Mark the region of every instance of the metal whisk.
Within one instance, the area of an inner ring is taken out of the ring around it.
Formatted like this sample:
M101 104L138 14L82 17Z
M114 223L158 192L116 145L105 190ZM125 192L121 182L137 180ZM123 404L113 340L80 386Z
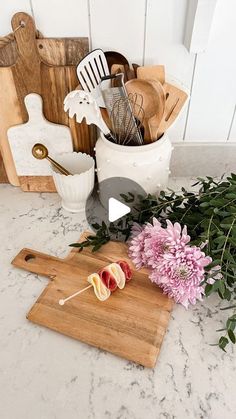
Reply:
M141 136L140 128L144 119L145 114L142 106L143 104L143 99L142 95L138 94L129 94L128 96L120 98L114 103L110 117L111 121L113 135L115 139L116 143L123 145L139 145L143 144L142 134Z

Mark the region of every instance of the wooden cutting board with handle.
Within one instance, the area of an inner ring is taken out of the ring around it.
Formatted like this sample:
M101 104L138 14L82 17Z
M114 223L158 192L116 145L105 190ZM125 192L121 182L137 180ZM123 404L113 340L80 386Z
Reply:
M25 13L18 13L13 16L12 23L17 51L17 57L15 63L7 67L0 67L0 84L1 88L0 103L0 147L7 174L10 182L18 187L19 183L12 156L7 138L7 130L11 126L27 122L28 115L24 103L24 97L29 93L37 93L42 96L44 104L44 115L49 121L69 126L72 134L74 149L92 154L93 146L90 140L89 128L85 123L77 124L74 119L69 119L63 108L63 101L68 92L76 88L78 84L75 65L66 65L72 63L71 56L76 49L73 43L70 44L70 53L67 60L63 54L63 49L68 47L68 43L61 41L57 43L51 41L45 44L44 40L36 41L36 30L33 19ZM13 53L8 47L8 52L5 59L9 60ZM49 55L53 59L49 60L49 64L44 61ZM82 44L82 55L85 55L84 42ZM59 55L60 65L54 65ZM53 57L53 51L57 51ZM2 55L3 57L3 48L1 48ZM75 55L78 57L78 50ZM66 66L63 62L65 58ZM24 26L21 26L23 21Z
M15 266L37 274L49 277L50 281L28 313L27 318L33 322L112 353L147 367L154 368L168 324L173 304L172 300L162 293L160 289L149 281L147 269L135 270L127 255L127 245L120 242L110 242L93 254L90 249L86 248L81 252L74 250L64 259L54 257L29 249L22 249L11 263ZM132 279L123 290L117 290L104 302L98 301L92 288L60 306L58 301L89 285L86 280L89 274L97 271L108 264L121 259L125 260L131 265L133 273Z
M56 191L52 176L50 164L46 159L42 160L35 159L32 155L32 149L34 144L39 143L43 143L47 148L50 156L56 160L56 154L64 152L73 152L73 146L70 128L64 125L55 124L46 120L42 112L42 100L41 96L35 93L31 93L26 96L24 100L28 115L28 122L9 128L7 133L9 142L21 188L25 191L36 190L39 192L48 191L54 192Z

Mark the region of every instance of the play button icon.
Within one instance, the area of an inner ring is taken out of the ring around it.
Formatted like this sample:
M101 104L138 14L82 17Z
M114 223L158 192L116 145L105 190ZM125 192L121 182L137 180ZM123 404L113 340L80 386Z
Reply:
M116 221L124 216L129 213L130 213L131 209L130 207L114 198L110 197L108 203L108 218L110 222L112 222Z
M139 196L145 197L147 194L141 186L129 178L115 177L100 180L99 184L96 184L92 195L88 199L86 203L86 219L90 229L96 231L95 225L102 225L103 221L108 226L117 227L121 230L123 229L126 223L127 217L137 214L137 209L139 200ZM118 238L115 232L114 232L113 240L125 240L125 235L121 234Z

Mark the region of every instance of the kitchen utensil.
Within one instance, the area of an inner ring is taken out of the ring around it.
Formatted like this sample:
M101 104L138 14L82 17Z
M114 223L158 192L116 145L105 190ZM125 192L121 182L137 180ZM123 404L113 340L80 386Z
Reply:
M120 74L115 74L103 77L100 82L100 87L104 102L109 115L110 116L115 102L122 97L127 97L127 93L124 84L124 74L122 73L118 73Z
M86 218L85 210L87 201L94 188L94 159L90 156L84 153L72 152L74 153L63 153L56 155L56 160L61 165L69 169L72 176L65 176L53 168L53 177L56 188L57 191L62 200L62 208L67 211L76 213L83 212L82 219Z
M0 48L1 61L0 72L0 84L1 88L0 103L0 146L5 166L10 182L19 187L19 181L16 172L7 136L7 131L9 127L27 122L28 116L24 101L26 95L33 92L40 94L44 102L44 113L46 118L53 122L70 126L73 140L74 148L92 153L94 145L90 140L89 129L85 123L79 125L73 120L69 119L63 110L63 100L68 91L74 89L78 84L76 73L75 60L82 57L88 48L88 40L84 38L70 39L36 40L36 31L33 19L24 12L15 14L11 22L14 32L14 40L11 44L7 43L5 47ZM37 184L33 184L35 179L29 180L29 190L37 190ZM19 22L24 22L24 26L19 26Z
M34 184L34 191L37 186L37 191L44 191L46 182L48 184L47 191L55 192L55 187L52 178L50 167L46 162L39 162L33 158L31 151L33 146L37 142L43 142L48 149L52 158L56 153L65 152L72 152L73 148L72 139L70 129L66 126L55 124L46 120L42 112L43 105L41 96L32 92L24 98L25 105L28 113L28 122L9 128L7 133L11 150L20 184L23 190L28 190L30 184ZM51 183L51 189L48 187Z
M57 162L48 155L48 150L46 146L42 144L38 143L37 143L33 146L32 151L32 155L37 159L41 160L46 159L62 174L67 175L65 176L71 175L71 173Z
M112 135L109 129L105 123L103 119L99 108L94 98L90 93L80 90L74 90L67 95L64 101L64 109L66 112L69 111L69 117L72 118L76 114L76 120L79 124L85 118L87 125L93 124L97 126L103 133L108 139L113 140Z
M136 94L135 93L139 94L138 97L142 96L143 100L142 108L143 106L145 116L143 121L144 131L144 138L147 143L154 139L149 126L149 121L159 113L159 109L163 109L163 98L162 94L159 90L154 87L153 83L144 80L138 79L134 79L127 82L125 86L128 93ZM135 115L136 119L139 115Z
M177 117L180 113L189 95L184 91L169 83L165 83L163 86L166 98L166 103L163 117L158 128L155 133L153 131L153 136L159 138L173 123Z
M162 85L165 81L165 67L162 65L155 65L153 66L139 66L137 69L137 78L144 80L156 80L162 83Z
M133 63L132 65L134 72L135 78L137 78L137 70L140 66L137 64Z
M83 252L74 249L64 260L29 249L23 249L12 262L14 266L42 275L49 277L50 281L29 312L27 318L33 322L79 340L150 368L154 368L169 321L170 315L173 305L173 301L163 294L159 288L148 280L148 270L144 269L137 271L131 263L127 255L127 247L125 243L111 241L95 253L89 248L84 248ZM127 261L132 266L133 277L128 286L121 291L117 291L106 302L101 302L95 298L93 290L89 290L78 298L67 302L64 306L59 306L58 301L75 292L80 288L84 287L84 279L90 274L97 271L106 265L121 259Z
M124 83L127 81L132 79L135 78L134 70L130 69L129 65L113 64L111 68L111 72L112 76L114 74L123 73L124 75Z
M159 98L159 105L156 111L156 114L151 118L150 118L148 123L149 125L150 134L150 138L153 142L157 140L157 136L156 132L158 129L164 114L165 106L166 99L164 90L162 84L157 80L148 80L149 83L154 87Z
M123 145L140 145L143 143L139 141L140 137L140 132L139 130L142 124L144 117L144 112L142 106L142 97L138 99L138 94L131 94L126 97L122 97L115 102L112 110L111 115L112 131L116 141L116 143ZM137 120L134 119L133 115L137 115ZM132 110L132 112L129 111Z
M115 64L125 65L129 65L129 63L127 59L121 53L114 51L107 51L106 50L105 55L107 62L109 70L110 73L111 71L112 65Z
M100 80L105 76L109 75L109 71L106 59L104 52L100 49L95 49L86 56L81 61L77 67L77 75L80 83L82 87L85 91L90 92L93 97L96 101L99 107L105 107L102 95L100 89Z
M127 99L127 93L126 89L124 85L124 73L103 77L100 83L102 93L107 110L111 119L111 116L115 102L121 99ZM134 128L136 124L136 129L133 129L134 136L132 141L137 144L142 144L143 141L141 133L138 127L134 116L133 111L131 106L126 106L126 117L132 124ZM129 101L126 101L126 104L129 105ZM139 105L142 107L142 104Z

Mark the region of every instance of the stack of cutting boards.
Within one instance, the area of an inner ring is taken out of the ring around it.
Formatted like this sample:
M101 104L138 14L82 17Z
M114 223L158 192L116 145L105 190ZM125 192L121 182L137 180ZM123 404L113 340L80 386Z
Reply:
M14 41L11 37L0 40L0 86L1 90L0 101L0 150L9 182L16 186L21 186L23 190L36 191L49 191L54 190L54 185L47 183L43 183L39 176L32 176L27 179L18 177L8 139L8 129L13 126L27 123L29 117L24 100L27 94L34 93L40 95L43 101L43 113L46 120L70 128L74 150L92 154L94 144L90 137L89 127L85 123L77 124L74 119L69 119L63 108L63 101L68 92L74 89L79 85L76 73L76 66L79 62L88 52L88 38L54 39L36 39L37 33L33 18L25 13L16 13L12 19L12 26L14 34ZM5 177L0 157L0 176ZM55 138L55 146L58 139Z

